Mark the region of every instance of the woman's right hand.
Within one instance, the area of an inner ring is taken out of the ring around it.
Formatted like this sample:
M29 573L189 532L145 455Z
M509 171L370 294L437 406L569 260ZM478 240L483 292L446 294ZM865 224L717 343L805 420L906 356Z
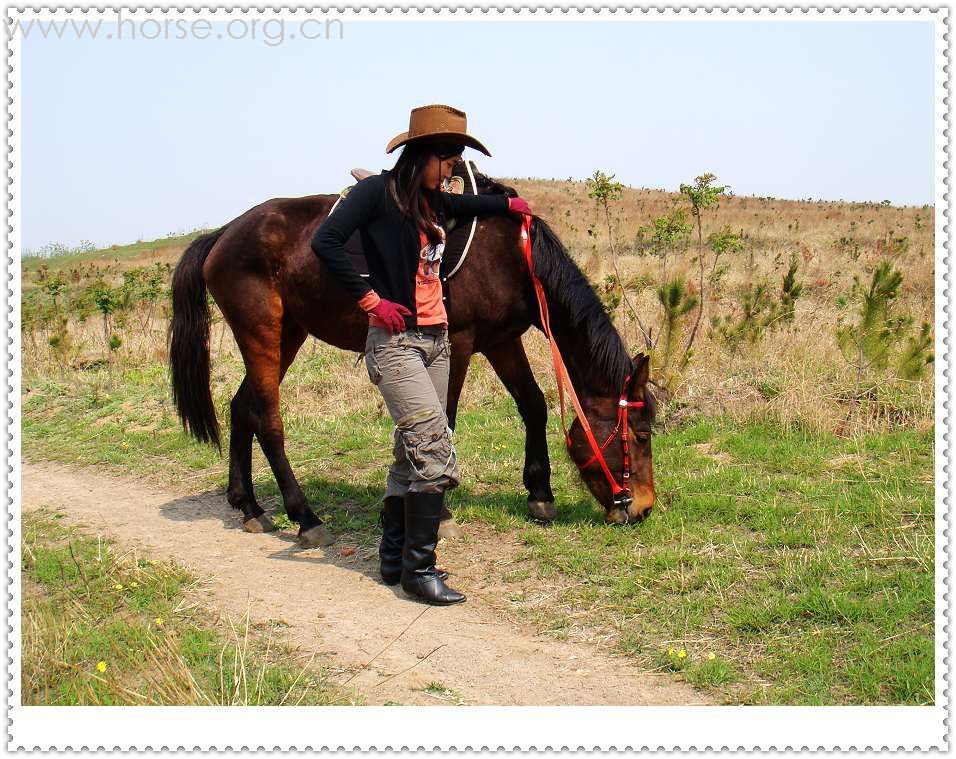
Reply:
M530 207L525 199L518 196L508 198L509 206L508 210L513 213L532 215L532 212Z
M403 316L407 316L411 315L411 311L403 305L384 299L380 299L379 303L373 308L368 311L381 319L386 324L386 328L390 334L396 334L405 331L406 328Z

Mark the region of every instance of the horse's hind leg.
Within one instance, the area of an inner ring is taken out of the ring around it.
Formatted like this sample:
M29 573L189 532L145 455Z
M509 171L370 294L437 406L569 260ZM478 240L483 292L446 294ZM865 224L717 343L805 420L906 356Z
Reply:
M275 318L272 314L251 313L251 309L242 316L244 324L242 329L232 328L246 365L247 375L253 402L248 418L254 422L253 429L276 479L288 517L299 524L299 542L306 547L332 544L333 538L311 509L293 473L284 450L284 428L279 409L279 384L306 335L304 330L294 325L285 324L273 326L270 322ZM244 448L237 460L240 465L244 463ZM251 472L247 482L251 488Z
M273 531L277 528L258 503L255 497L252 479L252 445L258 421L255 408L255 398L249 378L245 377L232 400L230 407L231 416L229 460L229 484L227 490L227 500L233 507L243 512L243 526L246 531L256 533Z
M242 511L244 515L244 530L251 532L270 532L277 528L258 503L255 497L252 479L252 445L259 422L254 391L247 375L243 380L231 403L230 465L227 499L233 507ZM283 328L281 343L280 383L307 336L307 331L287 324Z

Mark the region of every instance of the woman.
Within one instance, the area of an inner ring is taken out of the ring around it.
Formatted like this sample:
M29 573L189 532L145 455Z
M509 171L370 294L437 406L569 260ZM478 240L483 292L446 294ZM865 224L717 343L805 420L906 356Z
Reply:
M355 184L313 236L311 246L330 272L370 317L365 359L370 380L378 387L395 424L393 462L389 469L382 516L383 534L379 549L381 577L389 586L400 582L405 593L431 604L446 605L465 601L465 596L444 584L447 574L436 569L436 549L445 491L458 485L460 477L456 454L445 414L450 358L447 311L448 295L438 274L445 242L444 220L449 216L462 218L499 213L531 213L525 200L498 195L452 195L438 189L460 159L465 145L491 155L479 141L467 133L466 113L442 104L412 109L408 130L396 136L386 147L386 154L404 145L394 168L366 178ZM369 269L368 283L354 270L344 246L355 230L359 229Z

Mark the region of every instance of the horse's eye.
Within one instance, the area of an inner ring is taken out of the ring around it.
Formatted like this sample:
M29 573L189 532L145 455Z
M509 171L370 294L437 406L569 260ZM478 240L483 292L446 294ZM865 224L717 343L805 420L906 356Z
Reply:
M636 438L642 441L649 441L651 438L651 433L648 431L636 431L635 434Z

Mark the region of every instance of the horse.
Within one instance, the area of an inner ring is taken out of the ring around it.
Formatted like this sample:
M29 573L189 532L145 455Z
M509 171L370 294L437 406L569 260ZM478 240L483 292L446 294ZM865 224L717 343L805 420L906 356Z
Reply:
M282 379L308 335L344 350L363 353L369 319L326 270L309 245L313 235L340 196L321 194L294 198L274 198L257 205L216 230L197 237L184 252L172 275L172 315L167 338L173 400L184 428L200 442L214 444L222 455L219 425L210 389L209 310L207 291L218 306L238 345L247 372L230 403L228 503L241 512L245 531L264 532L276 529L255 498L251 472L252 440L257 438L278 484L288 517L299 524L298 541L305 548L333 543L333 538L309 505L287 459L278 396ZM616 524L641 522L651 512L655 500L651 438L656 403L648 387L649 358L640 352L631 358L594 289L543 218L531 216L531 258L547 302L549 327L592 432L585 430L578 415L565 434L568 451L589 491L605 509L605 521ZM467 258L449 282L449 334L452 350L446 413L449 427L454 430L459 399L472 354L482 353L514 400L526 430L523 480L532 517L546 524L556 518L546 435L547 403L532 371L520 337L533 326L542 331L542 316L521 238L522 221L507 214L479 217ZM476 171L477 192L517 195L513 188ZM630 498L619 500L611 483L613 471L630 483ZM619 410L626 400L638 402L624 408L624 435L620 445L611 445L621 428ZM604 440L603 457L595 455L593 440ZM461 161L453 173L463 176Z

